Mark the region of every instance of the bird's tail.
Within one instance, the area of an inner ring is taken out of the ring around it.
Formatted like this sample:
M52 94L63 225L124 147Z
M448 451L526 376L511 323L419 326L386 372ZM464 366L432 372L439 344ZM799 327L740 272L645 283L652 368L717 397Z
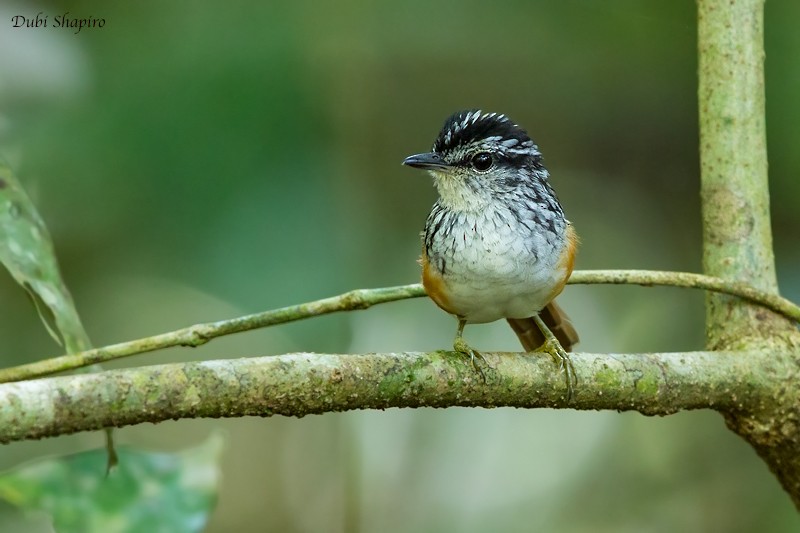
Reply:
M572 351L573 346L578 343L579 337L577 333L565 312L553 301L540 311L539 315L567 352ZM515 319L508 318L508 322L518 337L525 351L534 351L545 343L545 338L533 318Z

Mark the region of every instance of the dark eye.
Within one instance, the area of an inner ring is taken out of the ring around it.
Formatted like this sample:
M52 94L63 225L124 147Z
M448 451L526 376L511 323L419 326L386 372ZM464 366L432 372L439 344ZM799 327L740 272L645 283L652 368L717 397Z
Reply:
M486 171L490 169L493 165L493 161L492 157L489 153L485 152L480 152L473 156L471 161L473 168L479 171Z

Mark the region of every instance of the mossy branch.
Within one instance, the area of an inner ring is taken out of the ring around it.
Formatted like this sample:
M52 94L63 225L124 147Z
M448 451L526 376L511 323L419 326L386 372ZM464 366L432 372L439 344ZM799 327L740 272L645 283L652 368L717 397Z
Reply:
M769 354L757 351L744 353L701 352L636 354L572 354L580 385L568 402L563 376L546 355L510 353L486 353L485 384L466 358L452 352L333 355L300 353L277 356L172 364L41 379L0 385L0 442L39 438L110 427L194 417L299 416L357 409L384 409L394 407L568 407L578 409L635 410L647 415L667 415L683 409L709 408L731 410L762 403L774 385L767 370Z
M425 292L420 283L403 286L373 289L361 289L324 299L232 319L194 325L170 332L90 350L72 355L67 355L0 370L0 383L34 378L133 355L176 346L199 346L217 337L341 311L364 309L382 303L424 296ZM568 284L635 284L647 286L669 286L704 289L743 298L768 308L795 321L800 321L800 307L777 295L759 291L743 283L726 281L721 279L692 273L637 270L595 270L574 272Z

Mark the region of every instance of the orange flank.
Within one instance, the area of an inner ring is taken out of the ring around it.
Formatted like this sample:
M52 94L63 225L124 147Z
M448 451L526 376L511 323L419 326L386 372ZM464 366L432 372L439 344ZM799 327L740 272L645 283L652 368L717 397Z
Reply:
M450 314L457 315L449 305L449 301L446 295L445 283L441 274L435 268L431 266L424 249L420 261L422 268L422 279L423 285L429 297L442 309Z
M560 258L557 267L565 271L565 275L563 281L555 287L548 300L551 301L562 292L573 270L578 245L580 241L574 228L569 222L566 229L566 244Z
M580 240L572 224L569 222L566 231L566 239L567 243L558 266L561 267L566 268L568 279L573 270L575 258Z

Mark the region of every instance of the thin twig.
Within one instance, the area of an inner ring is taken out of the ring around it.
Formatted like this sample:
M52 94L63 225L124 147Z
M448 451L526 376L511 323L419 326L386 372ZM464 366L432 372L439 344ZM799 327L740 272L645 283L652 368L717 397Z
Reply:
M365 309L377 304L425 296L425 291L419 283L395 287L355 290L338 296L227 320L200 324L153 336L125 342L0 370L0 383L24 380L39 377L133 355L176 346L199 346L217 337L341 311ZM637 270L594 270L574 272L568 284L635 284L647 286L671 286L702 289L740 297L761 305L800 323L800 307L778 295L765 293L745 284L692 273Z
M778 295L761 291L745 283L726 280L716 277L693 273L665 271L633 270L585 270L573 272L568 284L632 284L646 286L671 286L687 288L694 288L738 297L760 305L788 318L795 322L800 322L800 306Z

